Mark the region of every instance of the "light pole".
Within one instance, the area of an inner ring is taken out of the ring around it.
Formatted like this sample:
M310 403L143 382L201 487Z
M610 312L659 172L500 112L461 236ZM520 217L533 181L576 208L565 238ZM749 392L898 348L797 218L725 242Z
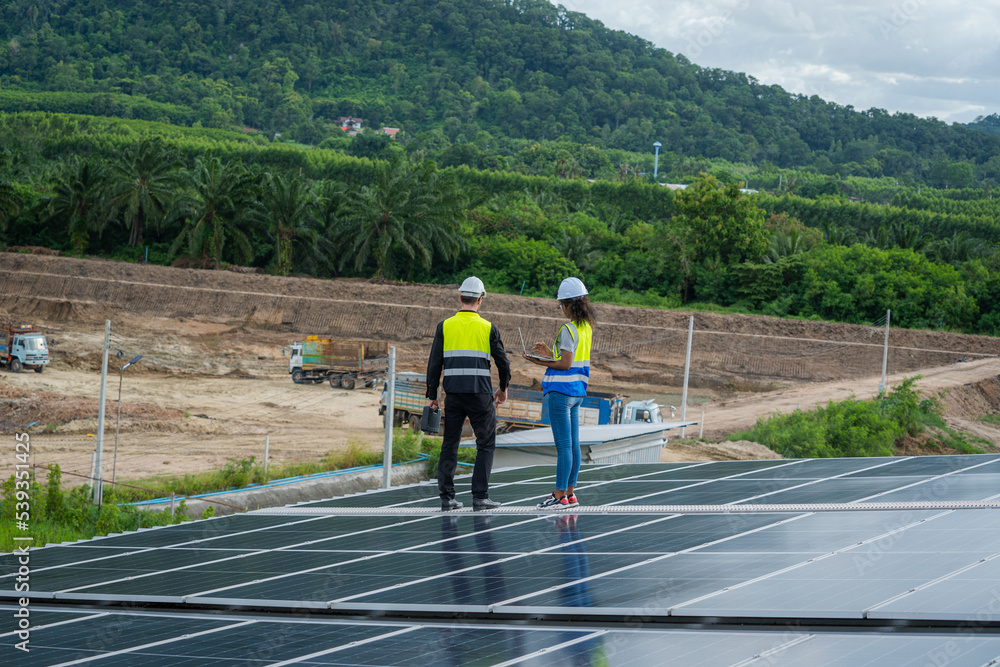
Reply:
M655 141L653 145L655 150L654 163L654 181L657 177L658 171L658 157L659 151L662 145L659 141Z
M116 474L116 469L117 451L120 417L122 381L124 371L130 366L138 362L142 357L142 355L138 355L122 366L119 372L120 379L119 386L115 439L113 461L112 492L115 484Z

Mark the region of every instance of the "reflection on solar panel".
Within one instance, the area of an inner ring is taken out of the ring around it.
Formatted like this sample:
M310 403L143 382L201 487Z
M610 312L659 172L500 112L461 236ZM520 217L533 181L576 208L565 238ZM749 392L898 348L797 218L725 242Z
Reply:
M551 490L555 469L546 465L496 473L490 495L505 504L506 513L436 513L436 487L425 484L299 505L286 511L242 514L31 551L32 650L18 665L87 663L160 665L269 664L335 665L470 664L632 664L662 654L683 665L832 664L855 665L986 665L1000 655L1000 513L990 510L1000 497L1000 456L726 462L585 467L576 493L588 510L547 515L532 509ZM0 556L0 601L15 602L16 557ZM7 612L0 633L10 645L16 628ZM656 507L710 506L699 514ZM470 500L468 482L458 482L459 499ZM411 515L389 515L394 508L411 508ZM967 509L949 509L950 501L966 501ZM637 508L643 513L617 512L612 508ZM368 507L366 514L336 514Z

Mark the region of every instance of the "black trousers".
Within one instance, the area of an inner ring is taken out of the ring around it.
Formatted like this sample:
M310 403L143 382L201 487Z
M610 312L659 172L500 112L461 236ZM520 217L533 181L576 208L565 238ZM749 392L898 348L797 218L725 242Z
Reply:
M476 437L477 454L472 479L472 494L474 498L488 499L488 485L494 457L496 433L496 414L493 393L448 393L445 399L443 443L438 467L439 494L442 500L450 500L455 498L454 481L457 464L457 456L465 419L468 417Z

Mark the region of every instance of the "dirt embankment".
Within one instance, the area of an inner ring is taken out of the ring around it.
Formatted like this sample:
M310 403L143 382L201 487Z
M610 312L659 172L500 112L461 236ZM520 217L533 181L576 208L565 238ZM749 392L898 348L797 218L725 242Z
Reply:
M286 334L286 338L320 332L338 337L386 340L402 347L403 366L418 366L438 322L455 309L457 299L452 286L372 284L363 281L292 278L152 266L115 262L1 253L0 278L6 308L12 312L31 312L44 320L92 322L123 314L171 319L204 316L239 331L256 331ZM759 317L694 313L691 386L724 389L772 388L793 383L826 381L870 376L881 367L884 330L871 327ZM678 386L682 381L689 313L597 305L600 326L595 344L595 381L601 384L628 383ZM989 337L893 329L890 336L889 373L901 373L951 363L960 357L1000 356L1000 340ZM553 300L488 294L482 313L495 322L511 344L519 327L529 340L549 340L561 320ZM172 361L180 364L194 362L180 355Z
M123 385L117 474L128 477L193 471L223 465L227 459L261 458L268 435L271 463L317 459L352 442L380 448L383 438L376 390L333 390L327 385L293 385L280 348L308 334L386 340L397 346L399 370L422 370L436 324L456 308L454 287L370 283L357 280L317 280L170 268L105 261L0 253L0 319L38 323L52 340L52 365L42 374L0 372L0 427L17 430L36 420L32 441L37 463L59 462L66 469L88 473L96 423L104 319L112 320L106 439L114 436L118 379ZM751 428L759 417L856 395L863 399L877 392L884 330L872 327L695 313L688 418L699 420L704 409L704 437L717 441L731 432ZM946 390L947 418L956 427L1000 444L1000 430L978 418L1000 412L1000 341L989 337L893 329L890 336L889 385L919 373L925 376L918 387L931 393ZM599 328L593 358L595 388L680 405L689 313L598 305ZM528 340L549 340L561 321L553 300L488 294L483 311L513 343L519 326ZM669 445L664 457L680 460L766 457L769 453L751 442L719 445ZM538 368L511 354L515 383L530 384L538 379ZM144 359L119 376L120 365L139 353Z
M16 432L33 423L50 432L70 433L75 432L94 432L99 407L98 400L0 384L0 414L4 415L0 423L0 433L8 434ZM184 412L148 404L123 403L120 413L122 430L154 429L183 417ZM117 401L106 400L105 408L106 414L117 418Z

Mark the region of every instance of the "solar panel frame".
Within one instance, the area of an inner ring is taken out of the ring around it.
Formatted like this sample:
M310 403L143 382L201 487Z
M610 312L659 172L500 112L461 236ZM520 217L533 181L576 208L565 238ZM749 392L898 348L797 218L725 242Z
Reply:
M100 656L99 665L198 666L232 665L234 661L254 667L290 665L377 665L381 667L431 663L537 667L556 664L644 664L658 656L669 656L673 663L693 667L735 665L813 664L872 667L888 664L915 667L933 663L960 667L985 665L1000 655L1000 637L986 632L857 632L823 630L797 623L776 629L688 628L599 629L574 624L547 627L471 622L450 623L347 620L277 616L118 610L86 614L73 633L67 627L35 628L32 652L19 659L18 666L50 665L70 658ZM85 637L98 637L105 646L78 651ZM59 607L48 613L73 613ZM150 632L139 632L137 627L156 628Z

